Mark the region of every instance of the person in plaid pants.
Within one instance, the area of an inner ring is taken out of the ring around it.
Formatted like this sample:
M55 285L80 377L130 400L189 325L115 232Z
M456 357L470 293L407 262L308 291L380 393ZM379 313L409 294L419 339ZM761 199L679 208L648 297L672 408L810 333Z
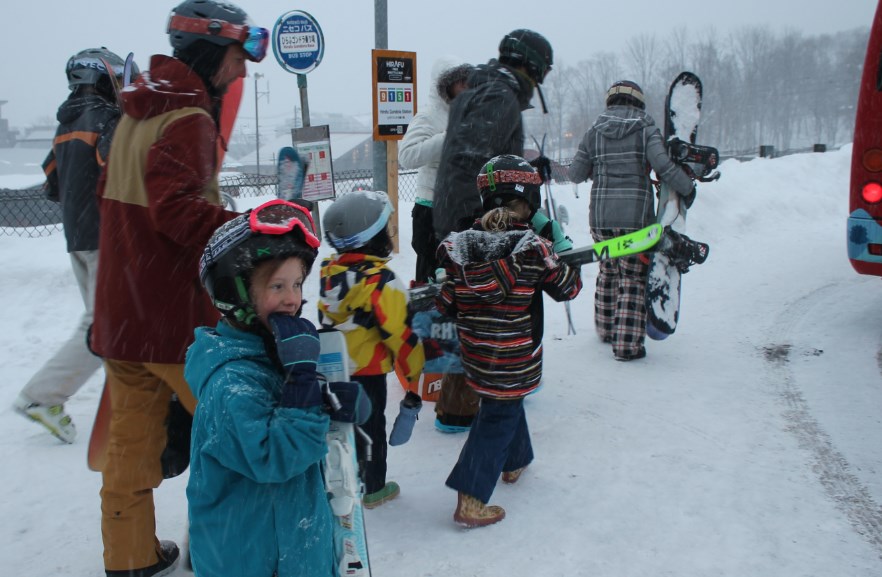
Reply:
M654 170L658 178L666 183L690 205L695 195L694 185L687 173L670 159L664 146L663 138L652 117L645 112L645 97L639 86L632 81L618 81L607 92L606 108L585 135L568 172L573 183L593 179L589 208L589 223L594 240L599 241L635 231L656 222L653 189L649 171ZM599 338L606 343L610 343L616 360L627 361L646 357L644 344L646 320L645 299L648 262L642 255L604 261L600 265L595 294L595 325Z

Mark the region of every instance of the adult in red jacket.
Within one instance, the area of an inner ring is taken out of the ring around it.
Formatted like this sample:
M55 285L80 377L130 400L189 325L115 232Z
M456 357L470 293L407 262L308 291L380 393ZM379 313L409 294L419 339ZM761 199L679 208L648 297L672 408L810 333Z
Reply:
M105 568L107 575L162 575L175 565L180 554L175 543L156 539L152 491L163 480L160 458L167 440L165 423L173 393L192 414L196 403L183 374L186 351L198 326L217 324L219 315L199 283L198 261L213 231L237 214L222 209L217 180L217 144L221 97L230 83L246 74L246 60L259 61L265 56L268 32L249 25L246 13L232 4L210 0L186 0L171 12L168 29L175 57L152 56L149 69L123 96L123 116L117 126L106 169L99 184L101 222L98 276L92 347L104 360L112 407L108 452L101 493Z

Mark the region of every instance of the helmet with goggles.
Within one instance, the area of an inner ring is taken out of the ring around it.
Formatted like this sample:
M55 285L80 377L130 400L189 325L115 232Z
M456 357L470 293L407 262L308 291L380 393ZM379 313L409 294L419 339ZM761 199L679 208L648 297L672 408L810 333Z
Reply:
M320 240L315 234L314 222L308 210L297 204L277 199L263 204L231 220L217 229L207 244L199 263L200 279L215 306L224 316L247 325L255 323L256 315L249 291L252 273L257 265L263 261L296 257L301 258L309 270L317 256Z
M97 85L104 77L109 81L112 76L122 81L125 63L121 57L106 48L102 47L82 50L70 58L67 63L65 69L69 87L72 90L81 85ZM136 65L134 71L136 77L138 73Z
M504 205L512 200L520 198L527 202L531 210L531 218L541 205L541 197L540 190L542 181L536 169L520 156L506 154L494 157L483 166L477 178L477 186L481 196L484 210L487 211Z
M551 45L545 37L534 31L526 29L518 29L507 34L501 41L499 45L499 61L514 66L523 66L532 80L538 84L542 84L546 75L550 72L553 64L553 51Z
M387 231L387 224L394 208L384 191L357 190L340 196L325 212L322 221L327 239L333 247L339 251L346 252L369 247L372 253L382 253L390 242Z
M167 29L172 47L182 51L198 40L204 40L216 45L224 47L236 42L241 44L250 61L259 62L265 57L269 40L269 33L267 29L254 26L244 11L234 4L212 0L186 0L171 11Z

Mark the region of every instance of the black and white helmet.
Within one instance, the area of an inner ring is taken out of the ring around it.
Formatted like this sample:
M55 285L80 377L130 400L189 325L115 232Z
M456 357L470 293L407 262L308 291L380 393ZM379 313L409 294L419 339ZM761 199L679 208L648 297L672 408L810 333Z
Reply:
M527 202L531 210L531 218L541 205L541 196L540 191L542 180L535 168L526 160L519 156L507 154L494 157L484 165L477 177L477 186L481 195L484 211L499 207L516 198L520 198Z
M526 29L519 29L511 32L502 39L499 46L499 61L514 66L522 66L526 68L529 75L534 82L541 84L553 65L553 51L551 45L545 37L534 31Z
M366 246L374 238L385 233L389 219L394 210L386 193L382 191L356 190L338 197L330 207L325 211L322 222L327 240L338 251L352 251Z
M102 47L82 50L69 59L65 69L69 87L72 90L81 85L96 85L103 76L109 81L112 76L118 79L122 79L124 71L124 60L106 48ZM111 71L107 71L107 65L111 67Z

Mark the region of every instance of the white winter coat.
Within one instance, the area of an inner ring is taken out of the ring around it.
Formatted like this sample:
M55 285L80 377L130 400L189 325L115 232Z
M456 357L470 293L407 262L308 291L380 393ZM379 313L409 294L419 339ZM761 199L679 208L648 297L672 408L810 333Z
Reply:
M424 107L420 108L409 125L406 133L399 147L399 164L406 169L418 169L415 195L417 203L432 206L435 181L445 137L450 104L439 95L437 87L438 80L442 73L463 63L450 58L441 58L434 63L432 70L432 82L429 89L428 102Z

